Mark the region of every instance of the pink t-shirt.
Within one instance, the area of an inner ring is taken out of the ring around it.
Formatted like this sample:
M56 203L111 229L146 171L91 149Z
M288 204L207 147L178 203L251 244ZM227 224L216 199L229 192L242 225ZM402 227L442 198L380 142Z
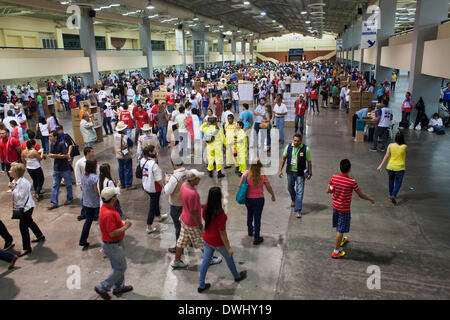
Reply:
M247 192L247 198L263 198L264 196L264 183L269 182L268 177L265 175L261 175L261 178L262 182L257 186L253 185L251 178L247 178L248 187ZM248 175L248 169L243 175L244 177Z
M194 227L198 225L196 223L192 217L191 212L197 210L198 216L199 221L201 221L201 208L200 197L196 189L191 187L185 181L181 187L181 198L183 206L183 209L181 214L180 219L186 226Z

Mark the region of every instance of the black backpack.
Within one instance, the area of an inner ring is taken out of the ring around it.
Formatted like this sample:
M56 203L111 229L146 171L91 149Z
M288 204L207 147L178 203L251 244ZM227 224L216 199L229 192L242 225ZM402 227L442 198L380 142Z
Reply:
M142 179L143 175L143 169L148 161L149 160L147 160L141 168L140 164L138 164L136 168L135 175L137 179Z

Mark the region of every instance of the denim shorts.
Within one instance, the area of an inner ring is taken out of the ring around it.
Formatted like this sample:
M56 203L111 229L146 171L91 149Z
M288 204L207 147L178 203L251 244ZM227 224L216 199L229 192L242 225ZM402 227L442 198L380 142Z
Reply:
M333 209L333 228L337 227L337 231L340 233L348 233L350 230L351 213L350 212L344 213L339 212Z

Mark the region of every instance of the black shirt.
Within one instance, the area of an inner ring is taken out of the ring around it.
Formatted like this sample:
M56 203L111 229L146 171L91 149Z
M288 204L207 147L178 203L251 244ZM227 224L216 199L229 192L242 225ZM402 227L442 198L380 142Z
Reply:
M66 143L61 141L57 141L59 142L53 143L51 144L51 148L50 152L53 154L58 154L56 155L64 154L68 153L68 148ZM54 171L70 171L70 165L68 159L54 159Z

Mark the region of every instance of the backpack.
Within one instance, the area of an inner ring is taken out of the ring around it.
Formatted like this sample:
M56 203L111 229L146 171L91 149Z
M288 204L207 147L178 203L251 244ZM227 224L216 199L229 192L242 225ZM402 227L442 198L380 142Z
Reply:
M142 167L141 167L139 163L136 168L135 175L137 179L142 179L143 175L143 169L148 161L147 159L146 161Z

